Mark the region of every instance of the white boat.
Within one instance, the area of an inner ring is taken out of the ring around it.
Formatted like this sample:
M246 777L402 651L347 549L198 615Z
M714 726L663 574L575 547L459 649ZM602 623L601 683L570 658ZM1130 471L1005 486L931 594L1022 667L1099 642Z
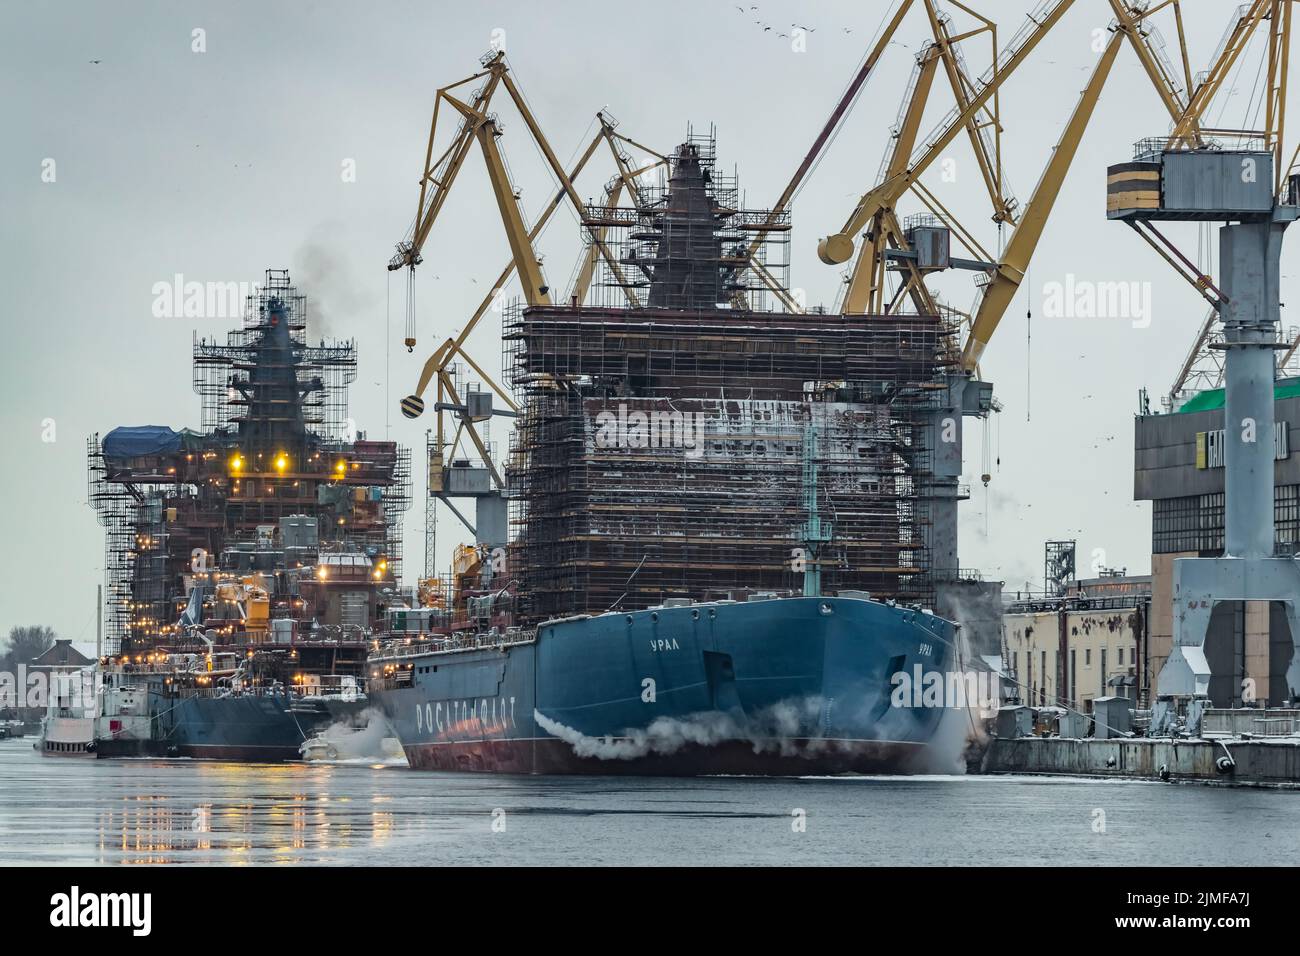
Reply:
M301 757L304 761L337 760L339 756L338 748L326 737L324 732L319 732L302 743L299 748Z
M94 666L77 671L58 673L49 678L47 713L42 721L40 739L33 747L45 755L91 757L95 755L95 733L97 696L94 692L95 681Z
M34 747L49 756L95 757L94 718L57 712L54 707L42 721L40 738Z

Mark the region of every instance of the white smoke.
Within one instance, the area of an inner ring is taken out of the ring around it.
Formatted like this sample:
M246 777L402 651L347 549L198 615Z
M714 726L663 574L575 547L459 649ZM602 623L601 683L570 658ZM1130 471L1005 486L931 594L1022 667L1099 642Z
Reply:
M780 702L751 716L712 711L689 715L681 718L658 717L643 729L629 729L620 737L592 737L551 719L534 709L534 718L540 728L571 745L578 756L610 760L630 760L652 755L660 756L673 754L687 746L712 746L725 742L742 741L750 744L755 753L779 753L784 756L809 753L819 747L819 741L800 740L810 735L822 708L821 698L807 698L800 701Z
M985 724L980 712L982 702L975 700L948 701L928 746L921 753L917 762L917 772L935 774L963 774L967 772L967 756L974 749L982 749L987 743ZM954 634L955 659L950 666L962 674L972 673L973 652L965 628L959 627ZM960 610L963 603L959 598L953 602L959 617L964 616Z
M401 748L397 743L387 720L379 709L371 707L366 709L354 718L336 721L319 734L333 747L332 760L378 759L387 760L402 756Z

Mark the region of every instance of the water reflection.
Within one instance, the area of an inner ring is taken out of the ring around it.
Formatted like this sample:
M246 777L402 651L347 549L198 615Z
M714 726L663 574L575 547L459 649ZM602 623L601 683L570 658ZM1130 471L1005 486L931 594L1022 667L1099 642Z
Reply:
M0 864L453 864L863 864L1081 864L1100 859L1120 865L1288 863L1296 843L1276 835L1300 833L1300 802L1293 793L1123 782L1027 778L864 778L831 780L552 778L419 773L383 764L253 766L185 761L117 761L43 757L17 741L0 743ZM1092 828L1097 806L1106 809L1105 833ZM802 829L792 826L794 810L804 810ZM1236 837L1228 847L1219 837L1230 828Z

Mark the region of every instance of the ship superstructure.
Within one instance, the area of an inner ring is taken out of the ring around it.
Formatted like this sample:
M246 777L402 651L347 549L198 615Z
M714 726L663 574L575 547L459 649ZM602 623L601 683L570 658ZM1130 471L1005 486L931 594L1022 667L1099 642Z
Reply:
M202 400L202 428L176 431L164 426L123 427L89 440L90 498L106 531L106 667L112 684L139 692L126 717L150 720L127 737L147 738L181 751L191 736L182 707L164 707L164 698L184 697L212 723L210 743L225 755L239 755L241 733L257 746L257 720L245 715L238 733L223 726L222 708L207 700L275 694L358 698L363 691L365 654L397 596L401 570L401 515L409 505L409 453L394 442L371 440L347 428L347 388L356 376L356 347L350 342L306 344L307 303L284 271L269 270L264 284L248 298L243 323L223 341L200 339L194 344L194 386ZM128 723L120 719L106 732L110 744Z
M808 563L816 561L826 590L857 589L932 607L927 520L931 453L926 423L948 330L936 316L902 315L859 317L813 311L799 316L752 307L752 271L742 270L754 235L762 236L768 275L783 276L789 215L737 208L738 187L716 173L712 138L688 140L673 153L666 188L646 191L642 206L600 212L606 243L618 252L619 274L603 263L588 304L518 307L506 312L507 372L520 408L507 475L518 535L509 552L525 619L651 606L670 598L706 599L755 592L800 593ZM815 516L834 536L816 549L801 530L810 516L806 475L809 443L820 491ZM628 290L645 306L627 307Z

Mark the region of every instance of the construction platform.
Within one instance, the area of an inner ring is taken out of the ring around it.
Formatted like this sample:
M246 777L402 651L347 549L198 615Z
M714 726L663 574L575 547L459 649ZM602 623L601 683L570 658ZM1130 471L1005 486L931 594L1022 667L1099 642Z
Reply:
M980 773L1073 775L1179 781L1209 782L1241 786L1300 787L1300 739L1203 740L1141 738L1125 740L1107 740L1031 737L992 740L982 763ZM1226 757L1232 762L1220 770L1220 761Z

